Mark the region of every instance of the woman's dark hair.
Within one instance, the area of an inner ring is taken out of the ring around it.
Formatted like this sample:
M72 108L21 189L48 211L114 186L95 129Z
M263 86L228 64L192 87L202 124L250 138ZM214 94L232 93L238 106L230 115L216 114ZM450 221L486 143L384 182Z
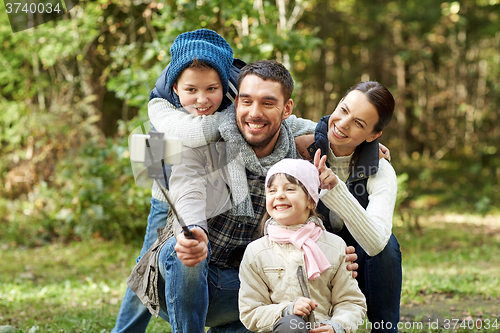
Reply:
M305 186L297 179L294 177L288 174L283 174L290 183L294 184L299 185L300 188L307 194L308 200L312 200L312 198L309 193ZM265 226L265 222L270 218L269 212L268 214L267 209L261 221L260 234L264 235ZM272 175L268 180L267 185L268 189L272 184L275 178L280 173ZM310 216L313 216L319 219L321 219L315 208L313 208L310 212Z
M351 92L355 90L360 91L364 93L368 100L376 109L379 116L379 121L375 124L373 132L379 132L383 130L390 122L394 112L395 103L393 95L390 92L386 87L375 81L362 81L352 87L345 93L344 98Z

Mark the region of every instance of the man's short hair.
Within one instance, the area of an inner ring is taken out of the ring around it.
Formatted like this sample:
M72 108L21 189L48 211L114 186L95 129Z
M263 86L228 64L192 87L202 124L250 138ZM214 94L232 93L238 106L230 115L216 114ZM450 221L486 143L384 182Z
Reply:
M264 80L269 80L277 82L281 84L282 93L284 97L285 104L291 97L294 87L294 82L292 77L289 71L280 63L276 61L272 60L260 60L255 62L248 64L242 68L238 77L237 82L239 91L242 80L248 75L255 75Z

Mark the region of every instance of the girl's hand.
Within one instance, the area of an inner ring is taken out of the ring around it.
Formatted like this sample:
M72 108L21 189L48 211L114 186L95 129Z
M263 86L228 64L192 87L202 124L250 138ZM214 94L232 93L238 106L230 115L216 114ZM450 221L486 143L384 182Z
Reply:
M318 169L320 182L320 188L330 190L334 188L338 184L338 179L331 169L326 166L326 162L327 156L325 155L321 158L321 151L322 150L318 149L315 154L314 159L314 166Z
M293 314L301 316L309 315L318 305L319 304L315 301L311 299L303 297L301 297L295 301L293 309Z
M315 328L310 330L310 333L322 333L326 332L331 333L335 333L335 331L332 327L331 325L322 325L319 327L315 327Z

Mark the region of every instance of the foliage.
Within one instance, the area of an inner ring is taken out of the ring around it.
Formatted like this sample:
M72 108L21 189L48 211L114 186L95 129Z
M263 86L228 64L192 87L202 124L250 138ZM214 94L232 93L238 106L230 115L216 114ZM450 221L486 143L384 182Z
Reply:
M128 156L128 149L123 139L118 143L108 138L104 144L89 140L76 150L68 153L57 166L51 180L51 187L45 180L36 185L26 200L11 201L7 207L9 212L4 218L7 222L8 228L0 232L3 240L21 244L36 245L61 237L65 240L89 238L113 238L125 241L137 240L137 236L144 232L144 225L149 209L149 201L150 191L135 186Z
M134 187L126 157L126 138L136 124L147 121L147 100L156 80L170 59L169 47L179 33L204 27L216 30L228 40L236 56L248 62L263 58L281 60L291 71L297 83L294 96L296 114L315 120L331 112L344 91L358 80L376 79L388 86L395 95L397 107L394 119L381 139L391 150L396 171L409 174L401 205L411 207L426 202L422 207L466 210L488 215L500 206L500 162L497 149L500 132L498 123L500 54L499 0L433 1L310 0L270 1L173 0L168 2L111 0L105 1L83 0L65 16L32 29L12 34L6 14L0 13L0 159L0 234L3 240L32 245L57 238L116 237L127 239L144 225L147 213L147 191Z

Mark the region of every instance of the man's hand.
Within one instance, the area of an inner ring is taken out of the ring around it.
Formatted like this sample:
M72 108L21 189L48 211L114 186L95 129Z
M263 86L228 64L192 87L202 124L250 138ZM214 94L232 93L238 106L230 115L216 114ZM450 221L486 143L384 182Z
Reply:
M356 270L359 268L357 263L354 262L357 260L357 255L355 252L355 248L352 246L348 246L346 249L346 262L348 262L347 269L348 271L352 271L352 274L353 278L356 278L358 274Z
M300 297L295 301L293 309L293 314L301 316L305 316L310 314L318 305L319 304L315 301L309 298L304 297Z
M390 162L391 160L390 153L389 149L385 146L383 144L379 143L379 159L385 158Z
M185 266L192 267L196 266L199 263L207 258L208 252L208 239L206 233L200 227L195 227L190 229L196 239L189 239L185 237L184 233L180 233L176 238L177 243L175 246L175 250L179 259Z
M319 172L320 188L330 190L334 188L338 184L338 179L331 169L326 166L326 162L327 156L325 155L321 158L321 151L319 148L314 155L314 164L318 171Z
M311 158L309 153L307 149L314 141L314 135L312 134L307 134L309 135L304 135L296 137L295 140L296 149L302 157L303 158L311 162Z

